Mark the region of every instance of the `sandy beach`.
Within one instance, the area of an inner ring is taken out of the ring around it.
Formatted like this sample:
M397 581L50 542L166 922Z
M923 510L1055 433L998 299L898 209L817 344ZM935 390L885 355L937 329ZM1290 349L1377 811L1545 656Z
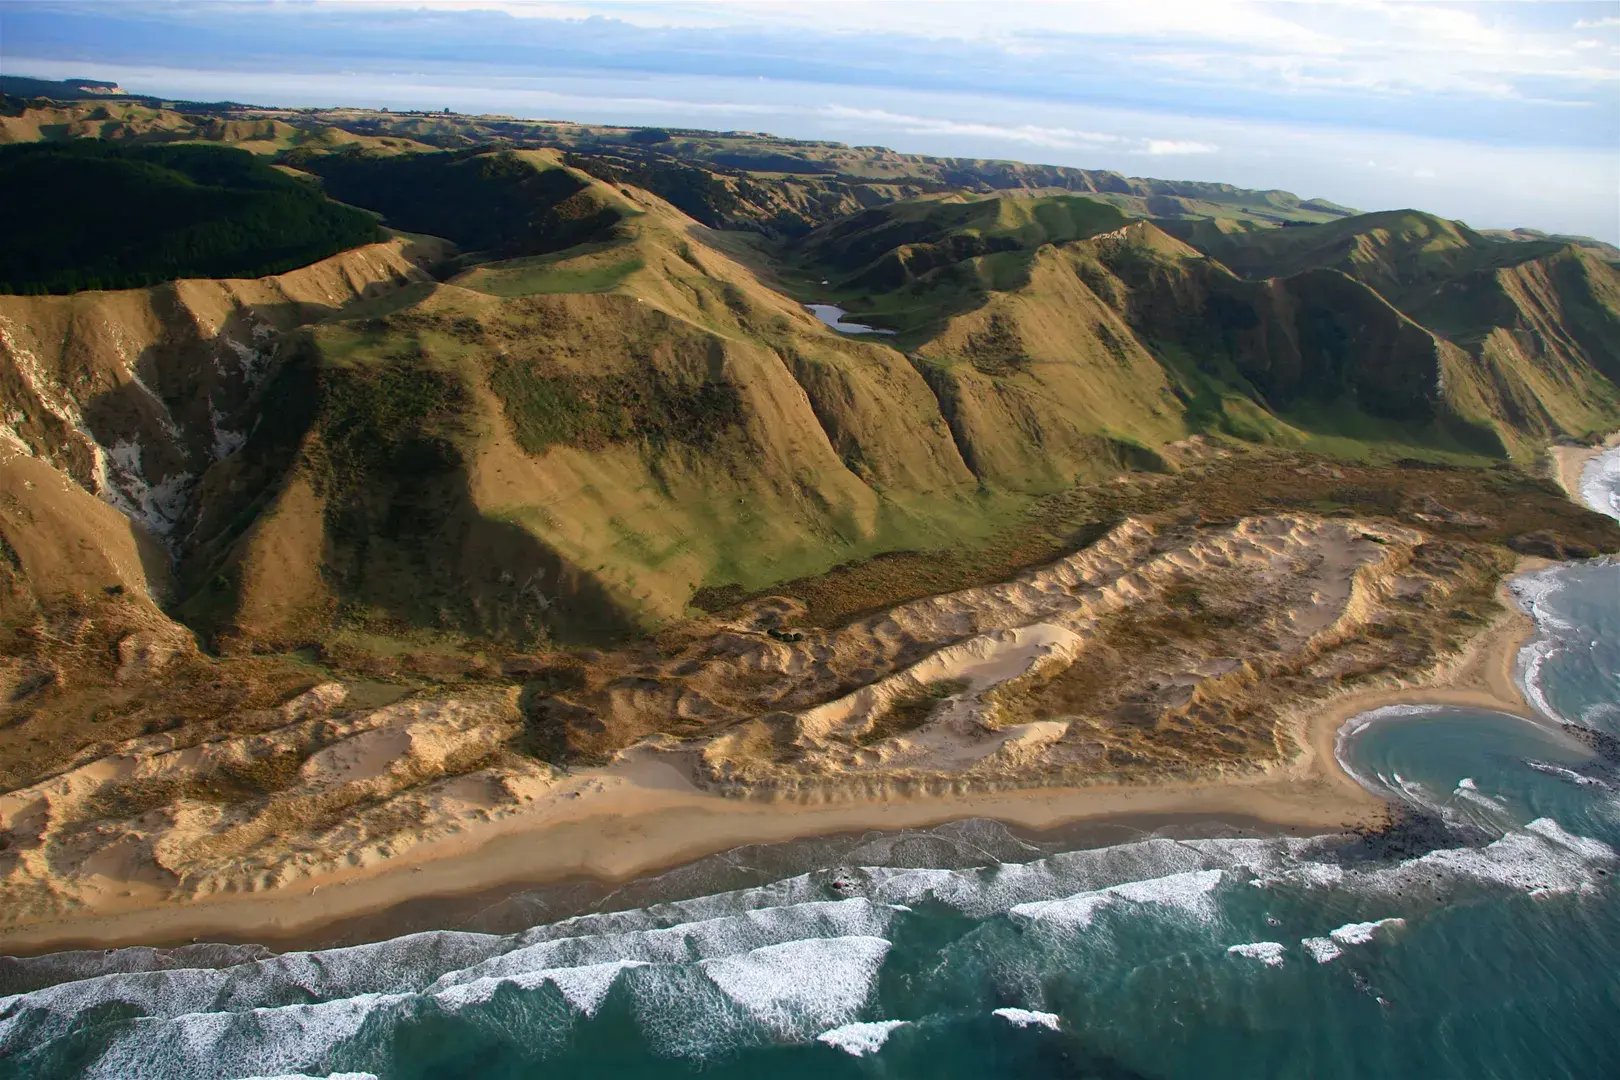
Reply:
M209 898L183 903L162 901L134 890L94 911L8 931L0 941L0 952L33 952L72 947L172 943L211 936L279 938L418 898L486 890L505 883L539 884L576 877L616 883L739 846L869 829L921 827L973 816L1036 829L1117 815L1234 815L1282 827L1327 830L1375 821L1384 805L1330 765L1289 768L1288 772L1229 781L1017 791L808 804L722 797L696 789L677 766L653 753L634 753L615 767L591 772L600 789L590 795L559 794L521 816L488 828L472 827L451 839L413 849L408 855L370 867L306 879L295 889ZM1325 732L1326 761L1331 762L1332 729Z
M1553 468L1554 477L1560 486L1573 501L1584 504L1580 488L1582 475L1587 465L1606 450L1620 445L1620 432L1611 434L1599 444L1594 446L1557 445L1550 447L1548 452Z

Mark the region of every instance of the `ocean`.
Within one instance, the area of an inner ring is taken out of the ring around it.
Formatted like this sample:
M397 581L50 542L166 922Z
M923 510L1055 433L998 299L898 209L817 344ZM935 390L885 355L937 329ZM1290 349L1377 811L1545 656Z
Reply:
M436 930L345 948L277 954L258 946L200 944L172 949L125 948L0 962L0 1078L482 1077L1258 1077L1601 1077L1620 1073L1620 759L1620 644L1620 563L1600 559L1521 576L1512 587L1539 630L1519 658L1522 677L1543 724L1472 709L1394 706L1354 718L1339 732L1338 757L1350 772L1405 808L1399 827L1378 836L1234 836L1218 822L1079 847L976 820L931 829L742 849L594 898L582 913L553 918L557 893L517 896L494 906L518 931ZM1620 450L1586 470L1586 498L1620 518ZM1571 738L1563 720L1597 733Z

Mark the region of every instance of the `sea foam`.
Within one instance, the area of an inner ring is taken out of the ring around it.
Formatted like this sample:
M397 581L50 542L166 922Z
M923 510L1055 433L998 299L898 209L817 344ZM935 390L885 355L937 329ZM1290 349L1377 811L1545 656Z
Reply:
M593 1016L622 971L647 965L644 961L620 959L604 963L568 968L541 969L512 975L480 977L470 982L448 987L432 995L435 1000L453 1010L461 1010L488 1002L502 986L517 990L532 990L546 984L554 986L572 1008L587 1017Z
M1311 937L1303 939L1301 944L1317 963L1322 964L1330 962L1341 956L1343 951L1341 947L1329 937Z
M1331 931L1329 936L1341 945L1356 945L1370 943L1385 930L1405 926L1405 920L1398 917L1389 917L1380 920L1347 924Z
M1285 960L1286 948L1282 943L1270 941L1257 942L1231 945L1226 950L1227 954L1257 960L1269 967L1281 967Z
M1029 1010L1013 1007L1004 1007L992 1010L992 1015L999 1017L1016 1027L1024 1028L1031 1027L1044 1027L1055 1031L1061 1028L1061 1017L1054 1013Z
M1605 781L1599 778L1583 774L1568 768L1533 759L1525 762L1529 767L1539 772L1565 780L1578 786L1592 786L1605 788L1609 786Z
M840 1050L855 1057L860 1057L875 1053L881 1049L895 1030L910 1023L902 1020L883 1020L885 1021L851 1023L823 1032L815 1037L817 1041Z
M1129 882L1064 898L1016 905L1007 913L1015 919L1078 928L1090 927L1098 911L1123 903L1172 909L1185 914L1200 922L1212 921L1215 909L1211 894L1223 879L1224 873L1221 869L1209 869Z
M815 901L783 907L760 908L667 927L545 940L487 959L474 966L442 975L430 988L435 990L481 978L496 978L561 967L578 967L629 959L649 963L674 963L744 952L768 945L808 938L884 935L895 913L890 906L874 904L862 896L839 901Z
M1594 510L1620 520L1620 448L1614 448L1600 454L1587 463L1582 472L1578 485L1582 498Z
M877 937L844 937L795 941L762 948L741 956L702 961L699 965L705 975L731 1000L778 1033L789 1034L848 1023L867 1000L891 942Z

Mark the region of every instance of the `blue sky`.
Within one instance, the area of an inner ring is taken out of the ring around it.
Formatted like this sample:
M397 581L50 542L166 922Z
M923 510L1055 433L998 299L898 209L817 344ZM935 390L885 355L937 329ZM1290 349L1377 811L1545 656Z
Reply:
M113 76L145 92L266 104L346 104L440 108L581 120L747 129L950 155L1000 157L1286 189L1370 209L1415 205L1486 226L1526 225L1620 239L1620 3L1535 4L1159 2L1098 3L942 2L529 3L516 0L243 0L35 4L0 4L0 68L11 74Z

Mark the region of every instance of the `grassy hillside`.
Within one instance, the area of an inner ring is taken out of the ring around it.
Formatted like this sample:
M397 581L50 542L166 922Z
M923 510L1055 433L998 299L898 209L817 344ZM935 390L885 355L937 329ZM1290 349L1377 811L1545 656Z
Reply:
M1590 434L1612 428L1620 411L1620 271L1590 250L1549 239L1507 241L1482 235L1461 224L1412 210L1358 216L1329 224L1261 231L1206 222L1164 224L1247 279L1289 280L1326 269L1366 285L1444 343L1440 391L1458 413L1492 430L1503 446L1518 456L1532 455L1549 439Z
M959 541L988 533L1012 495L984 492L963 463L929 386L898 352L834 336L794 303L762 285L713 235L650 194L613 190L572 172L565 174L620 221L608 236L554 254L485 263L427 291L401 293L316 328L282 377L277 415L305 417L244 457L290 462L253 500L263 507L251 531L221 545L185 579L197 621L228 637L291 642L322 636L333 625L384 637L422 626L444 633L527 641L550 634L585 638L671 621L699 589L732 585L752 590L881 550ZM517 159L536 170L550 167L542 157Z
M70 417L51 430L82 485L111 461L172 537L179 611L213 643L246 650L310 645L372 659L405 648L533 648L546 641L602 640L678 624L699 599L750 594L892 552L976 551L1039 499L1124 473L1175 471L1189 437L1317 450L1348 458L1482 465L1616 423L1620 282L1603 260L1553 242L1504 242L1416 212L1354 216L1284 194L1089 175L1094 190L1025 190L1040 181L1082 182L1038 167L932 162L926 184L903 156L816 143L750 159L735 140L680 159L657 148L708 145L700 132L638 142L625 131L608 153L487 147L401 155L305 144L279 160L315 176L329 196L465 249L434 281L414 272L317 315L275 322L274 348L252 349L252 390L230 405L226 437L213 431L212 395L160 384L161 409L132 391L118 395L122 412L143 417L138 448L122 445L109 401L85 403L104 458L72 441ZM833 301L897 334L854 338L829 329L802 307ZM906 194L962 168L1016 188ZM1322 224L1264 227L1242 207L1312 215ZM276 117L222 135L282 138ZM1150 205L1205 219L1135 220ZM415 116L398 129L422 136L446 121ZM179 384L182 362L166 358L150 369ZM140 147L141 153L218 154L218 149ZM169 423L186 449L159 452Z
M640 162L646 173L637 181L691 214L691 209L657 184L657 162L694 164L721 176L741 176L830 193L855 193L858 203L873 204L859 195L860 189L889 190L885 200L943 191L1012 191L1089 193L1136 200L1184 200L1188 206L1219 207L1218 215L1260 221L1326 221L1355 212L1322 199L1303 199L1286 191L1245 189L1220 183L1129 177L1115 172L990 159L947 158L901 153L879 146L851 146L837 142L793 139L755 132L649 128L441 113L396 113L349 108L295 114L285 111L274 114L286 118L302 116L369 136L401 136L446 148L463 148L499 142L522 147L556 147L591 157Z
M218 106L207 107L207 111L182 111L148 100L100 97L92 101L32 101L0 95L0 144L94 139L131 144L184 143L214 143L234 146L264 156L300 148L326 149L361 148L381 154L430 150L424 145L403 138L362 136L331 125L306 122L296 123Z
M316 189L289 177L242 150L198 146L121 146L83 139L72 143L0 146L0 227L8 241L0 251L0 293L57 293L88 289L134 287L182 277L254 277L287 270L380 238L372 217L326 199ZM48 197L52 206L72 208L70 212L46 212L41 201Z
M799 249L807 260L847 272L859 270L879 260L922 262L910 276L953 262L998 251L1032 249L1044 244L1081 238L1122 226L1128 219L1121 211L1093 199L1075 196L967 198L948 196L935 199L919 199L871 209L831 224L805 238Z
M355 310L313 332L298 367L310 418L288 436L289 468L255 527L207 576L228 583L213 626L250 640L295 641L334 625L368 640L422 627L471 639L594 638L678 621L695 597L754 591L884 551L975 546L1036 497L1120 473L1173 469L1174 446L1192 433L1387 460L1405 456L1479 465L1525 448L1541 433L1523 408L1532 401L1568 434L1567 386L1529 376L1504 392L1463 346L1419 323L1363 279L1303 260L1284 276L1249 280L1166 232L1096 201L1069 196L921 199L856 215L786 250L793 261L701 226L655 195L589 178L543 155L510 158L613 215L614 227L560 251L481 263L435 287ZM812 296L862 302L903 331L896 339L851 338L826 329L766 281ZM1604 326L1609 294L1592 293L1592 319ZM1413 282L1421 263L1381 262ZM904 266L893 289L874 267ZM270 602L291 590L308 601L294 606Z
M1310 269L1260 282L1241 279L1220 264L1144 223L1132 226L1120 240L1094 245L1079 257L1079 270L1103 293L1114 296L1135 329L1183 380L1190 408L1199 421L1236 434L1290 440L1287 430L1262 423L1245 432L1214 406L1233 390L1303 434L1387 436L1393 426L1406 442L1497 455L1503 446L1451 407L1443 392L1442 367L1453 348L1412 321L1367 285L1332 269Z
M1077 239L1116 229L1129 220L1120 210L1092 198L1073 196L1030 196L1021 194L991 197L941 196L910 200L866 210L819 229L782 251L781 278L806 300L838 302L874 324L897 331L901 346L917 346L941 331L951 317L984 306L995 292L1017 289L1028 282L1034 253L1045 245Z
M118 84L104 79L32 79L20 74L0 74L0 93L27 99L34 97L56 100L78 100L87 97L105 97L109 91L118 90Z
M1504 243L1488 238L1460 223L1411 209L1358 215L1322 225L1279 228L1225 227L1213 222L1168 222L1162 227L1185 239L1245 277L1280 277L1310 269L1331 268L1358 279L1393 299L1404 300L1464 272L1517 263L1560 250L1563 245L1546 241Z
M1357 442L1392 442L1441 454L1529 456L1550 439L1602 431L1616 419L1617 276L1602 259L1557 244L1504 243L1416 211L1365 215L1314 226L1267 228L1231 221L1137 223L1071 214L1073 203L1103 209L1091 199L1005 196L991 199L931 198L874 208L819 230L794 249L800 263L786 280L807 299L836 301L862 319L899 330L898 343L932 364L966 358L978 377L1024 377L1032 355L1024 339L1044 336L1021 323L1065 327L1055 338L1069 356L1098 349L1122 359L1144 347L1171 380L1189 428L1254 439L1346 447ZM1063 282L1081 282L1082 296L1126 320L1125 333L1074 324L1086 307ZM1156 430L1142 410L1093 389L1090 400L1119 418L1116 430ZM1035 405L996 423L1032 431L1031 414L1064 397L1043 387ZM1021 468L1038 470L1055 459L1038 455ZM1128 381L1138 389L1155 385L1135 372ZM1086 408L1069 400L1062 407L1069 417Z
M153 99L42 102L12 99L16 106L0 109L0 143L77 138L225 142L265 154L325 152L357 147L383 155L429 149L482 151L492 147L563 150L567 165L609 182L635 186L657 194L696 220L712 227L755 231L774 238L794 237L864 208L941 192L989 193L999 191L1084 194L1135 215L1266 223L1329 221L1354 212L1320 199L1304 199L1284 191L1243 189L1227 184L1128 177L1112 172L1004 161L901 154L885 148L782 138L758 133L622 127L439 113L396 113L362 109L263 109L222 103L165 108Z
M1510 242L1549 241L1582 248L1610 263L1620 263L1620 247L1588 236L1573 234L1550 234L1543 231L1529 228L1481 230L1482 235Z

